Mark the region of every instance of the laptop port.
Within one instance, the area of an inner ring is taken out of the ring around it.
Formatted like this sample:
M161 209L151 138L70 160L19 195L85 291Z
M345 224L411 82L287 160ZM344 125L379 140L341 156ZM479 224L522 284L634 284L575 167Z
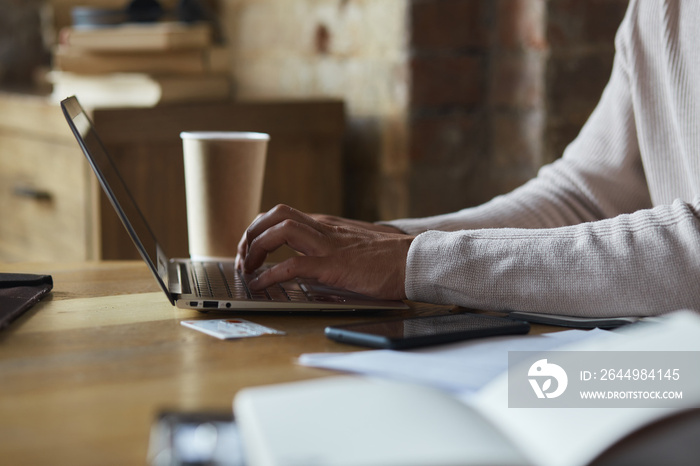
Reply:
M203 301L203 307L206 308L218 308L218 302L214 301Z

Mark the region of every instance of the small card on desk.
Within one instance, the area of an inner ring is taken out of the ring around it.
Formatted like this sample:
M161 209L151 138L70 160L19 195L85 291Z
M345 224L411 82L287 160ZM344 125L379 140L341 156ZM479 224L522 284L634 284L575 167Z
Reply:
M282 335L286 333L242 319L228 319L202 320L191 320L181 321L182 325L202 332L220 339L234 339L259 336L267 334L277 334Z

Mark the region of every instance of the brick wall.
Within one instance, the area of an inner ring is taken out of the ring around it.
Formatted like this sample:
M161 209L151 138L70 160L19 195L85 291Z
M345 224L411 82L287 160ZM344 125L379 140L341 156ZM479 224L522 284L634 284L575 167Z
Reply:
M627 8L628 0L549 0L548 5L547 38L549 43L550 53L546 70L546 96L547 122L545 140L545 149L543 161L547 162L559 157L566 146L576 135L597 103L601 93L610 75L614 53L614 36Z
M559 157L594 107L609 76L613 54L613 39L628 0L293 0L222 0L223 25L233 49L233 72L240 97L341 97L347 102L349 122L346 158L346 215L368 219L429 215L478 204L516 187L534 176L540 166Z
M539 167L559 157L568 143L574 138L594 107L609 76L614 50L614 34L626 10L627 0L412 0L410 8L411 87L409 109L410 162L408 214L412 216L429 215L482 203L496 195L510 191L535 175Z
M544 113L543 68L547 50L544 34L545 0L412 0L410 17L412 69L412 82L409 125L411 169L409 179L409 216L420 216L453 210L487 201L495 195L512 189L533 176L535 167L540 163Z

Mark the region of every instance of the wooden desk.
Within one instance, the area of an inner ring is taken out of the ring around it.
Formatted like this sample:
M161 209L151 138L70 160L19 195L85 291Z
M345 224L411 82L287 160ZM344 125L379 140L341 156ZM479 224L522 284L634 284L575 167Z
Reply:
M249 314L242 317L287 332L287 336L271 336L231 341L222 341L181 326L179 320L203 316L199 313L172 307L142 262L96 262L68 264L0 264L0 272L48 273L54 277L54 292L0 334L0 464L132 465L145 463L151 423L160 409L171 408L179 410L230 409L234 394L242 387L328 376L331 372L295 365L295 358L304 352L331 352L350 351L356 348L327 340L322 333L325 325L367 320L368 315L329 315ZM405 316L434 313L436 309L414 304L411 310L385 312L383 316Z
M150 426L160 410L229 410L236 391L244 387L328 376L333 372L295 365L295 358L306 352L331 352L352 351L358 348L333 342L323 337L323 328L330 323L348 323L372 318L366 315L321 315L247 314L242 317L288 332L286 336L271 336L224 342L181 326L178 321L203 315L171 307L142 261L0 265L0 272L48 273L54 277L54 292L0 334L0 465L145 465ZM669 450L681 458L697 458L693 440L700 427L700 410L694 410L650 427L618 444L595 462L597 466L640 463L651 458L665 459ZM422 315L453 310L412 303L411 310L384 312L383 317ZM532 326L534 333L556 330L552 327Z

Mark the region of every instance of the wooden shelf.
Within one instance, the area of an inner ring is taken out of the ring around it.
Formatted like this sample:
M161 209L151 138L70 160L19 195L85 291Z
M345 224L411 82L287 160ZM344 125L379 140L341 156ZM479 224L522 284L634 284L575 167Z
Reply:
M286 203L307 211L342 215L342 179L341 148L345 124L343 103L339 101L307 101L230 102L160 106L151 108L93 109L89 111L98 133L167 253L174 256L187 256L187 239L181 131L225 130L268 132L271 136L263 197L263 209L268 209L278 203ZM122 226L97 184L57 105L40 96L0 94L0 216L0 261L115 259L137 259L138 255Z

